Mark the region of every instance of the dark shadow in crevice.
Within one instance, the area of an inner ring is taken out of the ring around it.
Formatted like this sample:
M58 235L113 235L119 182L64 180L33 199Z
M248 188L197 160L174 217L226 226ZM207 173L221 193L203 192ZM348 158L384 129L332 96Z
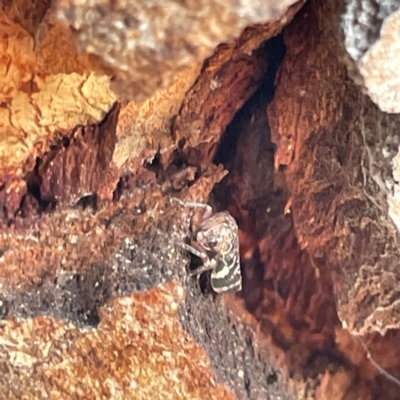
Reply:
M237 113L225 131L214 158L216 164L222 163L226 169L231 172L219 183L215 186L211 199L218 209L226 209L230 205L232 210L232 202L241 207L257 208L251 204L260 202L268 203L269 196L274 196L274 172L273 163L275 146L272 142L266 112L267 105L272 100L275 90L274 81L279 66L284 58L285 50L282 36L280 35L268 41L265 45L268 56L269 64L267 71L259 88L254 94ZM239 215L234 216L240 219Z
M284 44L282 35L278 35L265 43L265 49L268 55L269 66L262 82L259 88L255 93L237 113L232 121L227 128L219 145L218 150L213 160L217 164L221 163L228 166L234 158L236 151L238 139L243 127L251 117L253 110L261 103L266 104L273 99L275 88L274 82L277 71L284 58L286 49ZM266 131L267 137L270 141L269 131Z

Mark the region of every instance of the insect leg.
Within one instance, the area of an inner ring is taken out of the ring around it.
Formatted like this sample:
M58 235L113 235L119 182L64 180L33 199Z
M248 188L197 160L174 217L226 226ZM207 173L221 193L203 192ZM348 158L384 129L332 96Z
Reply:
M211 270L215 268L215 263L211 262L208 262L197 268L189 272L189 274L190 276L199 275L206 271Z
M208 219L212 214L212 207L209 205L205 203L195 202L186 202L178 198L174 197L171 198L171 199L178 202L179 203L184 206L189 207L195 207L204 208L205 210L205 212L203 216L203 219Z
M185 243L183 243L182 246L184 248L201 259L203 263L203 265L189 272L189 275L193 276L194 275L198 275L208 270L213 269L216 267L216 262L214 259L210 259L207 254L207 253L201 251L192 246Z
M205 270L211 269L215 267L217 262L213 262L205 251L201 250L201 248L195 241L194 244L198 246L198 248L195 247L186 243L182 243L181 245L184 249L193 254L201 259L203 264L207 266Z
M208 257L206 253L202 252L194 247L186 243L182 243L181 245L184 249L202 259L202 261L204 261L208 259Z

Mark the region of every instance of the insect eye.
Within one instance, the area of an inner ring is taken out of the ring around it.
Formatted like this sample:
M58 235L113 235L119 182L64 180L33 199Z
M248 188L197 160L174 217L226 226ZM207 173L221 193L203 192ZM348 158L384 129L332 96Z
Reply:
M218 243L218 240L215 238L214 238L210 240L209 239L208 244L210 248L214 248Z
M216 247L218 243L218 239L214 236L211 236L211 239L207 233L203 232L198 232L197 236L197 240L203 247L207 249L212 250Z

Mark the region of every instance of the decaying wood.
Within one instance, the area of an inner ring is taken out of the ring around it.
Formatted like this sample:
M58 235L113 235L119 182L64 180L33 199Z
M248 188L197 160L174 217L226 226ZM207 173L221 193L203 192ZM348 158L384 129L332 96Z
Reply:
M121 15L134 15L140 4L101 1L92 9L73 0L37 3L30 17L22 11L29 1L20 0L1 9L4 54L9 55L13 84L0 86L6 123L0 139L0 226L0 360L0 392L12 399L28 394L35 398L81 398L121 396L127 398L370 399L399 397L398 263L398 235L388 211L396 180L391 163L397 153L399 116L383 114L348 76L340 41L340 9L335 1L312 0L299 12L302 4L260 2L260 10L240 7L223 30L207 30L209 20L224 21L224 14L188 17L190 31L182 37L175 17L158 53L136 45L137 27L147 14L121 20ZM243 290L238 294L217 295L210 290L208 273L193 278L188 272L191 257L183 248L189 236L191 210L171 200L174 196L186 201L209 202L215 211L228 210L238 223ZM138 103L118 99L108 86L113 75L113 89L145 101ZM242 28L263 19L266 11L275 21ZM150 6L148 16L165 15L166 9L159 13ZM202 36L196 41L197 26L203 26ZM283 37L275 37L290 20Z
M269 110L269 117L274 141L278 146L275 164L287 166L287 177L289 189L293 198L292 209L299 239L302 247L307 248L314 258L321 259L334 273L335 292L338 304L338 312L344 326L357 333L377 331L383 334L389 329L396 328L400 322L399 305L400 293L398 267L400 254L398 248L398 233L389 217L386 196L390 189L392 179L391 174L390 157L384 156L385 152L393 156L397 151L395 136L400 124L399 116L386 114L380 111L347 76L345 66L339 61L334 21L323 23L322 14L337 15L338 10L326 4L309 13L305 22L298 20L298 24L306 23L307 29L303 29L300 36L296 22L287 30L286 39L288 44L287 55L277 82L277 91ZM306 59L311 68L306 70L302 66Z

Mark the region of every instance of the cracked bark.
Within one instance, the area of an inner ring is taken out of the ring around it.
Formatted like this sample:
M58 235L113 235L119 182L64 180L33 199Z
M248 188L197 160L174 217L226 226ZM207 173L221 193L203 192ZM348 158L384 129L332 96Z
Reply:
M82 397L109 396L113 389L131 398L162 395L166 398L258 398L374 399L377 395L396 398L400 389L370 363L363 342L376 362L394 376L399 367L398 334L396 314L397 235L388 217L386 199L381 190L390 180L391 167L381 150L392 150L398 117L383 114L353 84L339 60L338 29L339 12L335 2L312 1L303 9L285 31L286 55L280 38L263 43L280 32L282 25L292 18L301 5L289 9L281 21L249 27L236 41L221 45L189 81L194 82L182 99L179 84L140 106L120 100L101 122L62 131L28 157L22 173L5 168L0 193L2 212L0 313L2 330L2 392L13 398L28 392L39 398L46 392ZM174 196L213 204L215 210L227 209L238 220L244 291L238 295L217 296L209 291L207 273L198 280L187 276L189 258L180 245L189 235L190 211L169 201ZM33 25L50 22L39 8ZM176 374L180 379L166 383L155 379ZM38 37L40 48L48 41L45 28ZM37 29L27 24L26 28L32 35ZM350 333L361 334L362 343ZM153 375L156 386L145 378ZM156 78L146 90L153 91Z

